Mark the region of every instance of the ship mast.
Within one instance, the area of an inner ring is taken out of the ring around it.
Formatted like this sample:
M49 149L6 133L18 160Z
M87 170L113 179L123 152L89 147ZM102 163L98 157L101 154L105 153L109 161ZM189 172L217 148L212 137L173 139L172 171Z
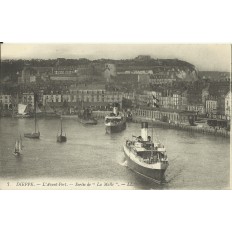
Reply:
M62 115L61 117L61 137L62 135Z

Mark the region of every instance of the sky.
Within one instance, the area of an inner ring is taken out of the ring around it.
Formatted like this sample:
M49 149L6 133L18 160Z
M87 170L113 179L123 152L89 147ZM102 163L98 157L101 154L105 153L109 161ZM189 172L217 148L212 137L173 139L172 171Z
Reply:
M134 58L139 55L149 55L153 58L168 59L178 59L186 61L196 66L197 69L201 71L230 71L231 57L231 45L225 44L148 44L2 44L1 49L2 59L29 59L33 58L44 59L65 58L76 59L80 58L95 59L105 58L118 59L127 59Z

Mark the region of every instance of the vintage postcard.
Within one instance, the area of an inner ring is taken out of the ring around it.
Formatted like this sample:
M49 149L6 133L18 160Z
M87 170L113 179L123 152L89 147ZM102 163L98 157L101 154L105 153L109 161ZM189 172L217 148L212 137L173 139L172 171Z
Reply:
M231 45L227 44L103 44L13 44L1 43L0 100L0 189L71 189L75 190L108 189L166 189L230 189L230 130L231 108Z

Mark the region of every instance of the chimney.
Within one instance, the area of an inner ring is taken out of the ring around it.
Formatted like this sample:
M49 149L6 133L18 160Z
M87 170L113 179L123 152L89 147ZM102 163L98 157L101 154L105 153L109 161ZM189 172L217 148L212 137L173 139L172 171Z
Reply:
M148 122L142 122L141 125L141 136L144 141L147 141L148 133Z
M118 113L118 107L114 106L116 107L113 107L113 112L117 117Z

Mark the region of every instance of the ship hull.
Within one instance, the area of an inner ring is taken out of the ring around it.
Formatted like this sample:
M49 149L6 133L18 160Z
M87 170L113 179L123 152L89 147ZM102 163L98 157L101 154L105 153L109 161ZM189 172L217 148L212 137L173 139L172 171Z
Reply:
M124 153L127 163L127 167L133 171L149 179L153 179L151 180L159 184L166 182L165 181L165 175L166 168L164 168L154 169L142 166L137 163L133 160L131 158L128 154L128 152L124 147Z
M32 118L33 116L34 115L26 114L15 114L17 115L12 115L13 118Z
M35 139L39 139L40 137L40 133L39 132L37 133L28 133L24 134L24 137L29 138Z
M121 132L122 130L126 129L126 123L125 121L120 124L116 125L108 125L110 126L106 125L106 133L110 134L113 133Z
M16 156L20 156L22 154L19 152L13 152L13 155Z
M57 136L57 142L62 143L62 142L66 142L67 140L66 136L60 135L61 136Z
M80 119L79 117L78 121L83 124L86 125L96 125L97 124L97 120L95 119L88 119L90 120Z

